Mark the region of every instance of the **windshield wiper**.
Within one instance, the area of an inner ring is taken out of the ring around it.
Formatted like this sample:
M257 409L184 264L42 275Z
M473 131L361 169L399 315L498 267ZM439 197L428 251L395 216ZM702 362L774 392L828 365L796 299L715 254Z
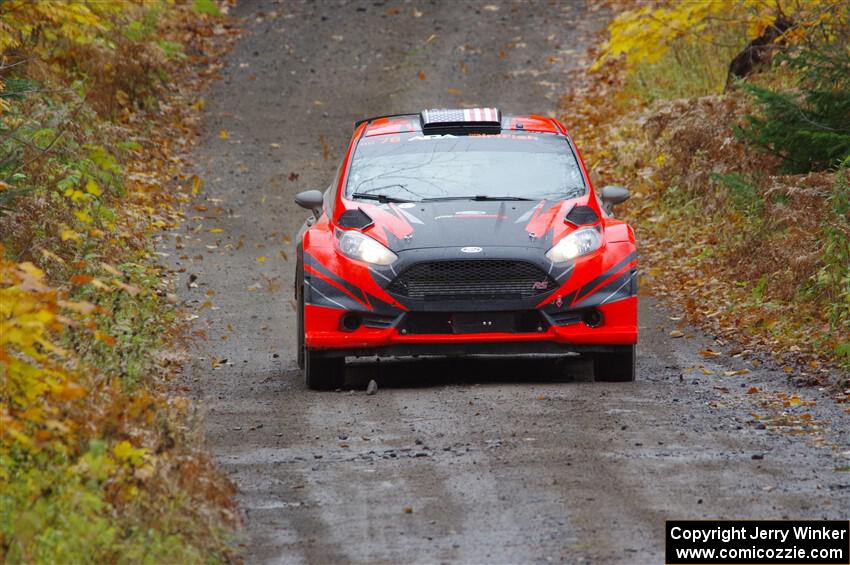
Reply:
M459 196L441 197L427 198L423 199L423 202L458 200L485 201L531 201L535 199L513 196L499 196L477 195L472 196Z
M405 203L414 202L412 200L394 197L382 194L362 193L356 192L350 195L351 198L365 199L370 200L375 200L381 203Z

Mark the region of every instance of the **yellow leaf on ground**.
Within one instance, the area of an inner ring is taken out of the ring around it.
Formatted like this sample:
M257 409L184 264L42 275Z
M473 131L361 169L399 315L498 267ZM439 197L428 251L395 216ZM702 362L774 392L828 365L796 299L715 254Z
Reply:
M89 179L86 184L85 189L88 193L98 197L102 195L102 190L98 184L93 180Z
M42 249L41 252L44 257L47 258L53 259L61 264L65 264L65 261L59 256L52 252L48 250Z
M143 448L134 448L130 442L124 439L113 448L113 452L117 459L127 462L134 466L141 463L147 450Z
M80 239L80 234L68 228L63 228L60 233L62 241L72 240L76 240L75 241Z
M256 260L257 262L264 263L268 260L267 259L265 256L260 256L256 258Z
M684 336L684 333L678 330L674 330L669 333L669 337L676 338L680 338Z
M218 135L219 138L223 140L228 140L229 138L229 134L227 130L223 129L221 129Z
M78 211L74 211L74 215L82 222L87 223L92 223L93 219L87 212L80 210L76 210Z

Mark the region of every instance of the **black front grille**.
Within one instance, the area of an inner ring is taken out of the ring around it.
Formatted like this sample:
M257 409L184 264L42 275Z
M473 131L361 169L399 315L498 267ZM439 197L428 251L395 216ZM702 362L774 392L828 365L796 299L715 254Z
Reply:
M428 262L415 264L401 273L388 287L389 292L416 300L434 301L443 300L510 300L530 298L539 295L548 293L556 287L556 281L542 270L529 262L507 260L455 260L449 261Z

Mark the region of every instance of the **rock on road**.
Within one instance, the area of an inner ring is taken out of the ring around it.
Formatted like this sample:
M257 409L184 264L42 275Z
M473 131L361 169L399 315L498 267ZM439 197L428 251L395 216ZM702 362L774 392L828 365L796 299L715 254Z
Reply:
M362 363L349 370L349 392L308 392L295 363L295 313L291 302L295 252L291 239L307 214L291 201L297 191L328 186L357 118L437 106L486 105L517 112L552 112L585 46L585 32L597 24L582 2L280 2L243 0L236 10L247 28L207 96L207 124L192 159L205 184L195 204L206 204L208 212L191 214L180 232L182 248L168 250L181 272L181 300L200 317L193 322L208 338L197 343L187 375L204 410L208 445L237 486L247 528L244 537L247 562L528 562L661 563L666 518L846 518L850 502L846 455L848 440L847 416L825 400L804 409L825 426L796 436L759 424L752 415L767 413L749 387L816 400L816 391L785 391L785 377L772 368L728 376L745 362L725 356L705 360L697 352L712 345L709 338L685 328L686 338L670 339L676 317L642 296L637 383L586 383L587 367L580 361L556 364L546 360L474 360ZM364 392L371 378L380 384L374 397Z

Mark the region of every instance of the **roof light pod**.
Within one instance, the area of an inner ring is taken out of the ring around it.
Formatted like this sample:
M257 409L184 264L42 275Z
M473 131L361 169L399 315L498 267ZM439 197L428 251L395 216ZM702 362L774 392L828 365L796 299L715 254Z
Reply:
M470 109L430 109L422 111L420 115L423 133L443 133L455 131L462 133L480 132L497 133L501 131L501 112L496 108L472 108Z

